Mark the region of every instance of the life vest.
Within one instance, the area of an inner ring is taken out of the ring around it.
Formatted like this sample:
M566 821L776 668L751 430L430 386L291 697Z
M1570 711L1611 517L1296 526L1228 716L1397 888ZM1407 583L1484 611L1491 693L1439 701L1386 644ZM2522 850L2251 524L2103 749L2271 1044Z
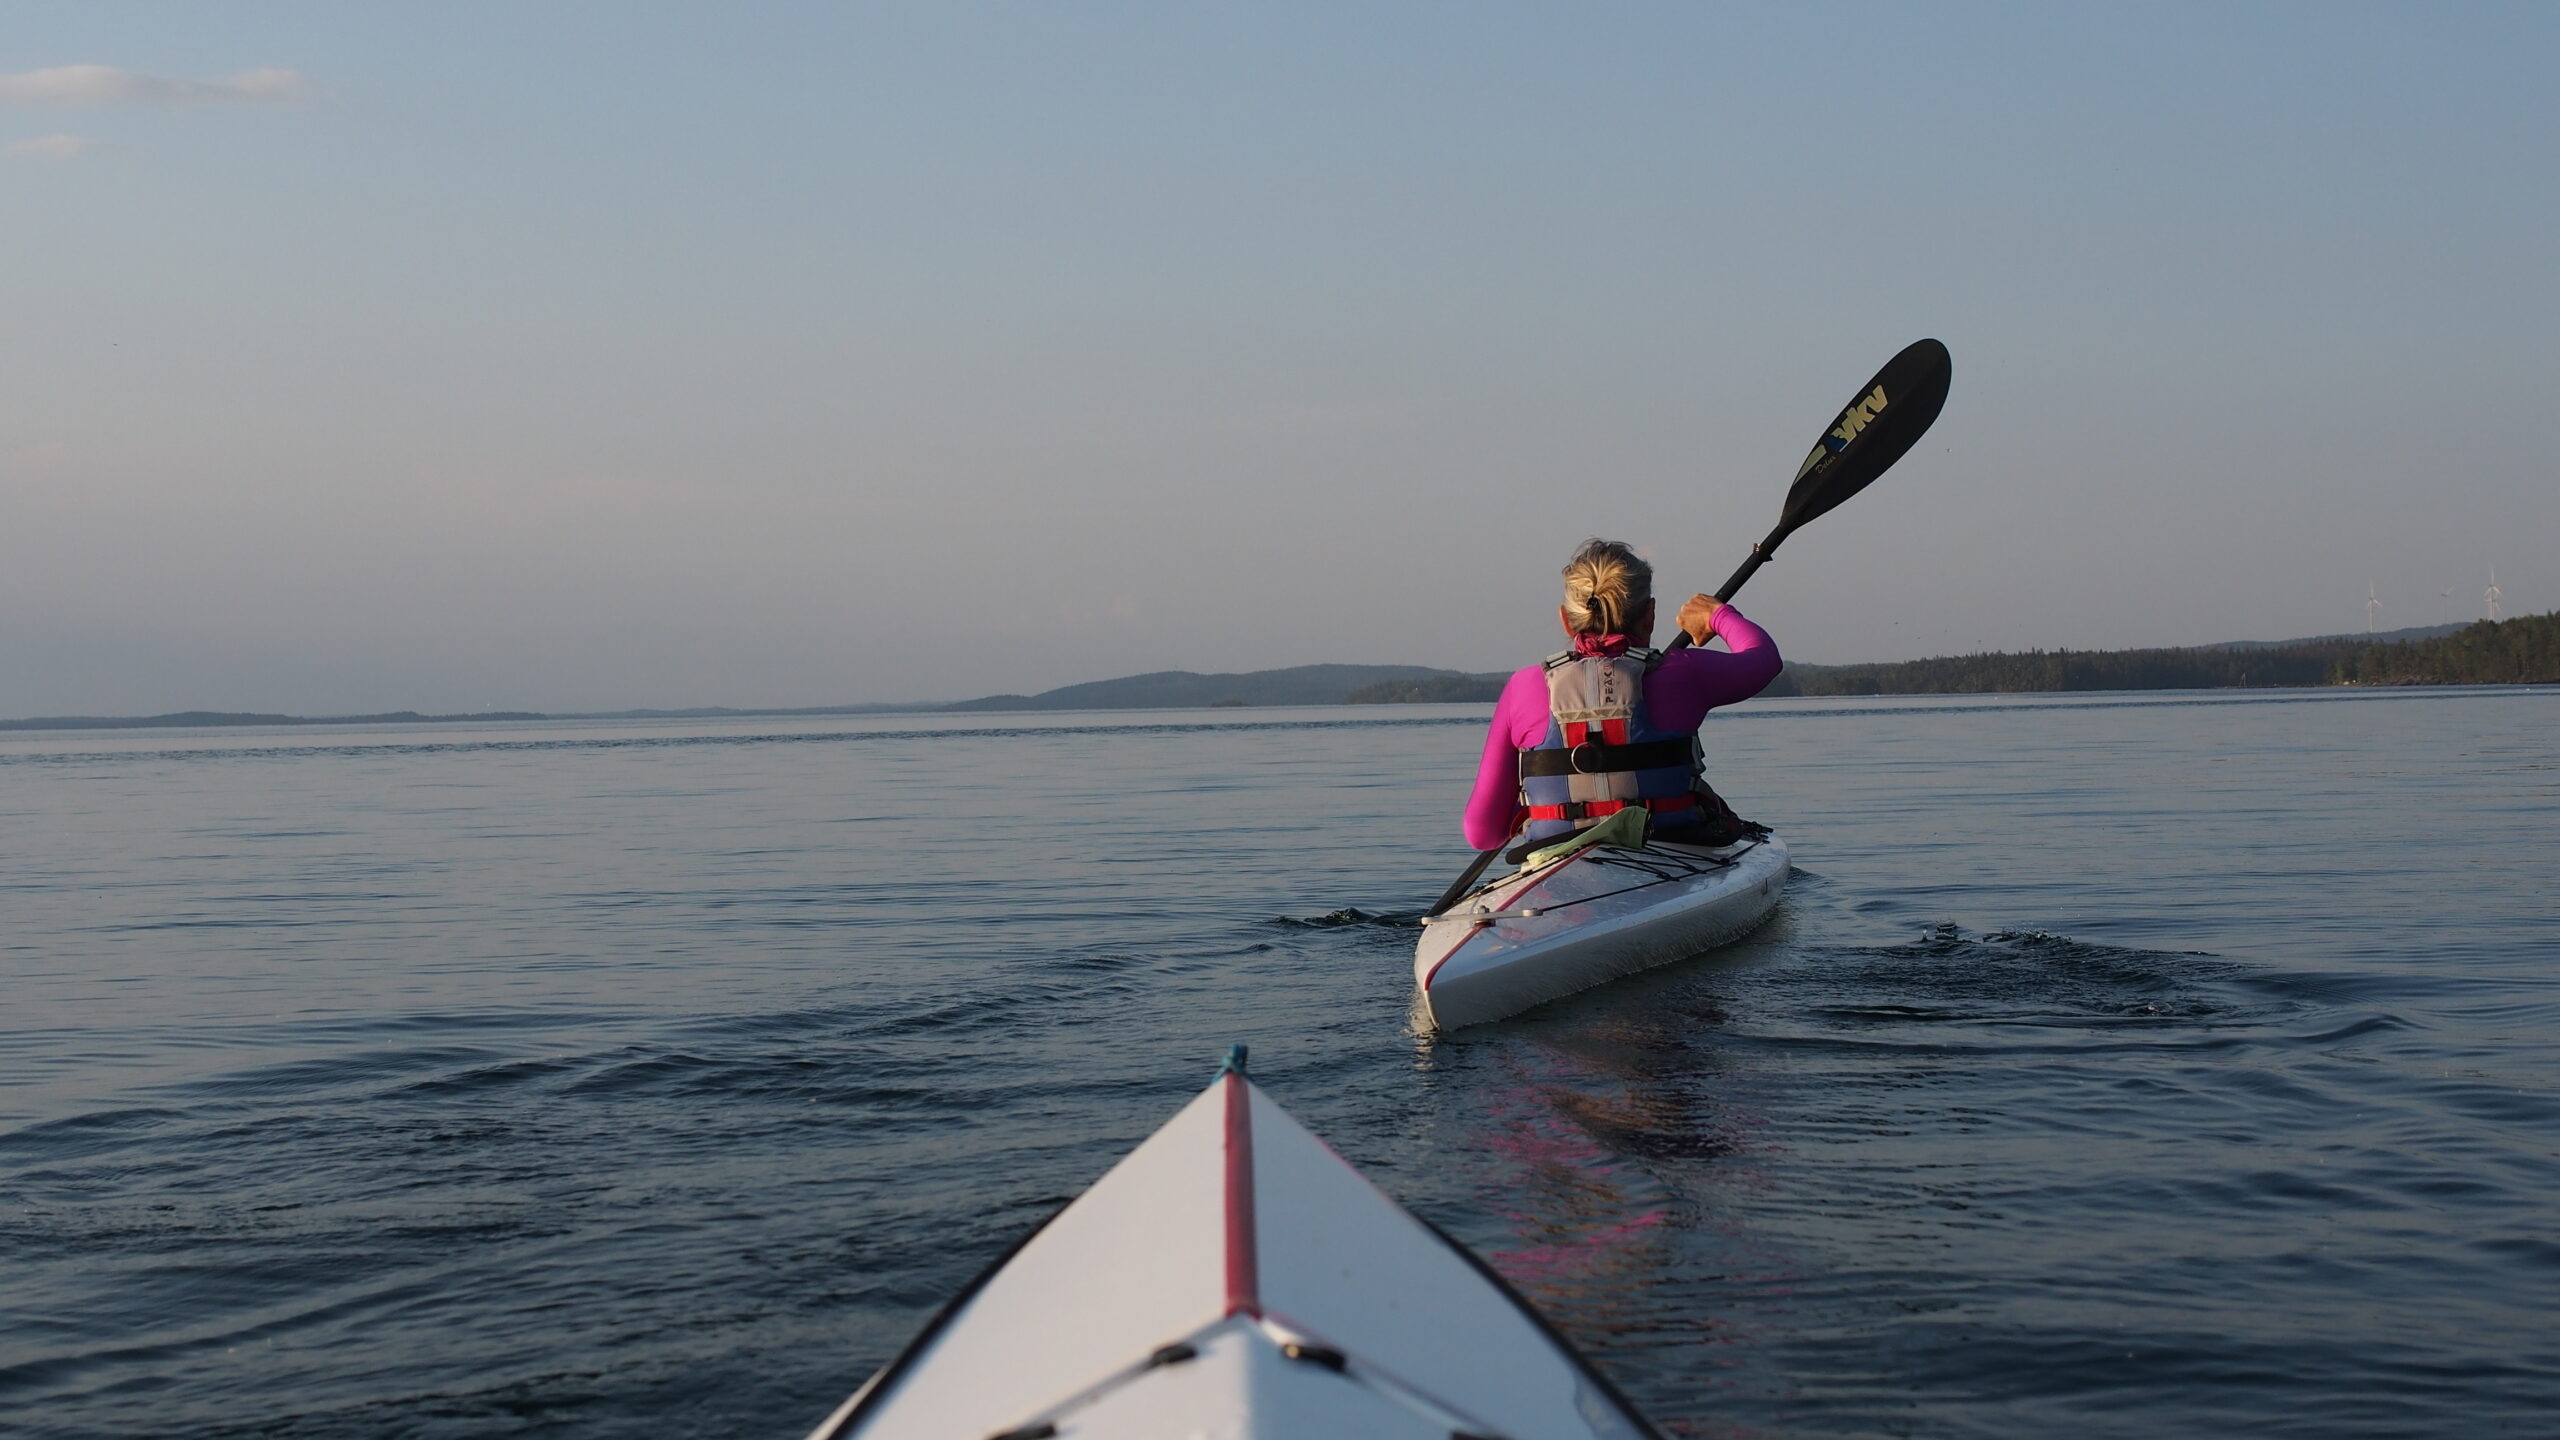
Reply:
M1550 698L1550 723L1542 742L1519 755L1520 799L1528 814L1521 838L1530 841L1571 834L1635 804L1653 812L1651 827L1668 838L1722 813L1722 804L1702 798L1701 753L1694 732L1663 732L1652 727L1644 700L1644 680L1662 660L1662 651L1630 648L1618 657L1561 652L1543 662Z

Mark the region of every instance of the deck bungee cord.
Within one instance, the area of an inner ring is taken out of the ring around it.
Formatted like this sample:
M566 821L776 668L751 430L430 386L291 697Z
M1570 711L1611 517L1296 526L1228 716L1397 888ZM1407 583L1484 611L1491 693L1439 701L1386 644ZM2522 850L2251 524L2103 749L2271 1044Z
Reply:
M1406 923L1422 926L1530 918L1731 868L1745 854L1765 843L1755 836L1734 845L1726 855L1708 856L1672 850L1650 843L1634 850L1595 847L1551 862L1537 871L1548 871L1576 861L1605 868L1632 869L1655 877L1642 883L1538 906L1518 909L1475 912L1449 909ZM1497 888L1538 872L1526 872L1504 877L1487 888Z

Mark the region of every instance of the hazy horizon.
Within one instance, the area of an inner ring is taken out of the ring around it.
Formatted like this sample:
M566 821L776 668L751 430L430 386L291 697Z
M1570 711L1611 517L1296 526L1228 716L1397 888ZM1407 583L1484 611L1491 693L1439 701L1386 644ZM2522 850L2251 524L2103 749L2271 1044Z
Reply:
M1556 566L1589 533L1636 541L1675 594L1718 585L1765 529L1812 435L1886 355L1925 334L1952 347L1956 385L1939 428L1877 488L1797 536L1740 601L1796 661L1833 664L2030 648L2116 649L2360 632L2370 584L2383 630L2476 619L2493 563L2509 616L2560 609L2560 467L2540 414L2553 381L2557 12L2545 7L2192 7L2114 14L1983 7L1549 10L1386 7L645 11L606 6L141 10L25 5L0 48L0 185L10 318L0 356L0 716L750 707L949 700L1162 670L1247 671L1324 661L1506 670L1551 648Z
M431 718L472 718L483 715L532 714L554 719L609 718L620 716L671 715L714 710L745 714L813 711L926 709L946 705L967 705L1022 692L999 692L988 694L952 695L891 702L835 701L793 705L727 705L709 701L687 706L635 705L606 710L578 711L501 710L467 711L408 706L394 711L293 712L270 706L250 706L232 710L195 706L145 715L55 714L36 716L0 716L0 724L23 724L33 719L104 720L151 719L190 714L283 715L296 720L363 719L389 714L416 714ZM1257 676L1303 669L1365 668L1393 672L1434 671L1446 675L1499 674L1503 672L1468 672L1433 666L1427 662L1376 662L1363 666L1337 666L1329 662L1206 673ZM1205 672L1174 670L1091 677L1030 693L1029 699L1062 690L1148 679L1155 675L1197 675ZM2376 642L2391 643L2462 628L2458 625L2435 625L2371 632ZM1792 659L1786 663L1790 671L1829 668L1854 668L1865 662L1833 662ZM2219 644L2297 644L2351 637L2324 634L2269 641L2247 639ZM1094 708L1200 708L1162 702L1113 701ZM1218 704L1293 704L1300 703L1225 700ZM1923 659L1959 659L1963 656L1923 657Z

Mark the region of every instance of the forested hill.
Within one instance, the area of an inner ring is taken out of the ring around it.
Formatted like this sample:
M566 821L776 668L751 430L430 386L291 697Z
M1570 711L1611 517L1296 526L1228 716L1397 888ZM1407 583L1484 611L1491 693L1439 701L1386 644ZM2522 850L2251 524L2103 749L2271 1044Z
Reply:
M2560 613L2458 627L2433 627L2397 632L2403 639L2343 635L2285 642L2235 642L2210 646L2112 651L2042 651L1984 654L1865 665L1791 664L1766 693L1772 696L2005 693L2392 684L2560 683ZM1348 694L1346 703L1483 703L1497 699L1507 676L1440 673L1371 684Z
M2318 685L2330 683L2333 668L2353 656L2357 647L2346 642L2325 641L2249 650L2174 648L2115 651L2059 651L2000 652L1902 662L1838 666L1791 664L1764 694L1772 696L1807 695L1951 694L2184 689Z
M2266 646L1977 654L1897 663L1842 666L1790 665L1767 695L1948 694L2393 684L2560 683L2560 612L2499 622L2484 621L2435 637L2371 645L2362 637L2330 638Z
M1428 667L1392 665L1310 665L1254 672L1205 674L1185 671L1165 671L1067 686L1033 695L996 695L933 708L963 711L1046 710L1331 705L1375 687L1465 677Z
M2365 647L2339 665L2332 679L2348 684L2560 684L2560 611L2501 622L2481 621L2438 639Z

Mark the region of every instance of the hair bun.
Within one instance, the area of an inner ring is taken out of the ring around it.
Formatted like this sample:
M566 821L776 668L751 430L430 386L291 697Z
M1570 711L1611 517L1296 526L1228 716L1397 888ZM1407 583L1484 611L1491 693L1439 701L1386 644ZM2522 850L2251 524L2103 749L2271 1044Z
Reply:
M1585 541L1563 569L1563 601L1567 619L1577 634L1619 634L1651 599L1652 568L1625 543L1595 538Z

